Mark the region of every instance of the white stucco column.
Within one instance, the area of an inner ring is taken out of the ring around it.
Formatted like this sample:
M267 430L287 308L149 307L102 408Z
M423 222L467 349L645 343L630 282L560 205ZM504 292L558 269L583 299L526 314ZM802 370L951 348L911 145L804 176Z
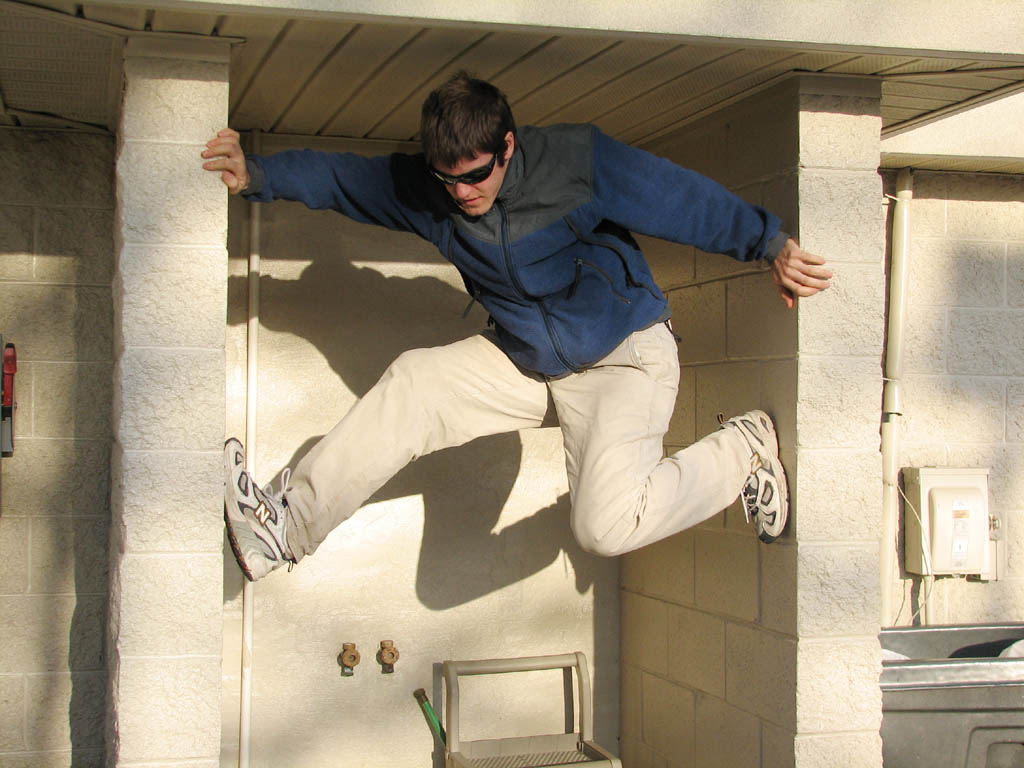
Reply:
M881 598L878 583L881 519L881 465L879 439L885 297L885 210L878 167L880 147L880 84L873 80L803 77L799 81L799 163L797 172L800 244L827 259L835 274L831 290L799 304L798 360L796 414L796 465L791 486L797 510L792 521L797 546L791 564L796 599L790 616L797 639L795 767L815 768L838 765L881 766L881 695L878 683L882 654L877 640Z
M227 205L220 181L200 168L202 144L227 122L229 45L222 41L138 35L129 39L125 54L125 88L116 167L117 216L115 225L117 261L114 279L114 445L112 461L111 573L109 635L108 765L123 766L167 764L184 760L192 768L219 766L221 692L222 532L220 455L224 437L224 365Z

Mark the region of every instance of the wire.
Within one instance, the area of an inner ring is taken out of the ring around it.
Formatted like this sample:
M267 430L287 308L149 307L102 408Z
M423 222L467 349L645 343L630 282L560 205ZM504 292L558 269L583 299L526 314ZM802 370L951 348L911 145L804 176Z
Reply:
M932 570L930 555L930 547L924 539L924 524L921 517L916 508L898 484L897 489L905 504L905 509L909 507L918 523L922 538L921 543L922 558L924 563L925 576L930 578L926 581L922 580L921 592L927 586L927 591L919 600L918 609L911 615L910 620L911 626L928 603L934 590L935 576ZM907 596L904 591L903 603L900 608L901 614ZM899 617L898 613L897 622Z
M927 584L928 588L927 593L920 599L918 609L910 616L910 624L913 625L915 619L919 616L921 612L928 604L934 590L935 578L933 574L930 574L924 578L930 579L926 582L922 580L922 592Z

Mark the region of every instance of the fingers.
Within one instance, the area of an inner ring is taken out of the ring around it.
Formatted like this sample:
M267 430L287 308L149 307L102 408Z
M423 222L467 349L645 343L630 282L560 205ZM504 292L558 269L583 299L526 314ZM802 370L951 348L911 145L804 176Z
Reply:
M797 297L811 296L829 287L833 272L826 267L824 258L803 250L796 242L790 238L776 258L771 267L772 278L788 308L792 308Z
M778 273L779 281L783 286L800 296L809 296L819 291L827 289L830 285L831 271L820 268L810 268L805 265L793 264L792 262L788 265L783 265Z
M249 178L245 163L245 156L240 144L240 135L235 131L229 128L224 128L218 132L217 136L206 143L206 149L201 152L201 156L207 161L201 166L207 171L219 171L221 179L231 194L236 194L244 190L248 184Z
M792 309L795 305L796 299L790 291L780 285L776 284L777 289L781 297L788 309Z
M207 142L206 149L201 152L201 156L209 161L203 164L207 170L214 170L226 167L233 163L244 162L244 154L241 148L238 135L225 137L220 135Z
M788 250L793 254L797 256L804 262L808 264L819 265L823 265L826 263L824 258L816 254L803 250L794 240L790 239L787 243L787 246L792 245Z

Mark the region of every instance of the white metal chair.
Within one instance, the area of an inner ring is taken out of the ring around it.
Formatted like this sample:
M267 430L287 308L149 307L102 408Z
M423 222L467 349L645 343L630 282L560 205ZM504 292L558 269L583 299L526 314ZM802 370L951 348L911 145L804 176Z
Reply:
M445 661L441 666L446 688L446 768L536 768L565 765L621 768L620 760L593 743L593 719L589 676L586 659L582 652L557 655L483 660ZM563 669L565 684L566 733L468 741L459 741L459 676L496 674ZM574 721L571 681L573 668L577 678L579 709L578 727Z

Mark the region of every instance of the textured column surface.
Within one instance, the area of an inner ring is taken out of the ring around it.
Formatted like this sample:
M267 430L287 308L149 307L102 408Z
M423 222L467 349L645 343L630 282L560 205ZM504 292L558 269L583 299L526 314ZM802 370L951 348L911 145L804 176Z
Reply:
M125 91L116 170L117 209L114 290L114 427L110 619L110 698L108 714L108 760L116 766L168 764L179 760L197 768L219 765L222 583L222 541L220 452L224 434L224 353L227 258L225 193L217 178L201 169L201 146L227 122L228 86L227 46L216 42L183 48L138 38L128 41L125 63Z
M881 766L881 695L878 683L881 655L877 638L880 607L878 534L881 524L881 468L879 448L881 369L885 299L885 210L878 167L881 120L878 83L802 77L799 96L799 230L802 246L827 258L835 274L832 289L800 305L796 414L797 452L793 492L796 503L795 602L791 619L797 639L795 765L799 768L840 765Z

